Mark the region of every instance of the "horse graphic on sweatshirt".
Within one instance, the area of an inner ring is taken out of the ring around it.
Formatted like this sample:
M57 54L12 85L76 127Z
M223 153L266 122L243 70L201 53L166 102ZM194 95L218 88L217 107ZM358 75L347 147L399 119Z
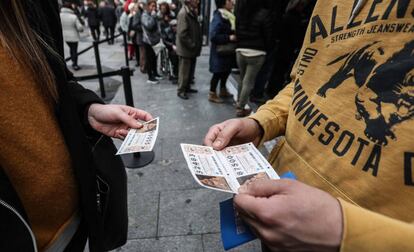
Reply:
M356 114L356 118L365 122L366 127L364 133L368 139L375 143L386 146L390 138L395 141L396 137L393 131L394 127L404 121L414 118L414 40L405 44L401 50L394 53L382 63L378 63L378 58L386 57L385 52L379 41L368 44L352 52L341 56L328 64L328 66L344 61L342 65L338 70L316 93L325 99L329 90L336 88L349 78L354 78L355 84L359 87L355 98L355 102L357 110Z

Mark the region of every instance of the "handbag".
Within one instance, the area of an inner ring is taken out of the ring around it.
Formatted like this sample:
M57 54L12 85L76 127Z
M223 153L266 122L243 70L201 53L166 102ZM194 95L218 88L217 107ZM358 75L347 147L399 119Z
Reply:
M219 45L216 46L217 54L217 55L222 56L230 56L235 54L236 48L236 43L231 43L230 41L230 43Z
M102 240L104 251L112 250L125 244L127 240L128 221L127 198L127 180L125 168L121 158L115 155L117 150L113 143L112 139L106 136L102 135L95 144L92 149L92 153L96 169L96 197L98 217L100 228L100 235Z

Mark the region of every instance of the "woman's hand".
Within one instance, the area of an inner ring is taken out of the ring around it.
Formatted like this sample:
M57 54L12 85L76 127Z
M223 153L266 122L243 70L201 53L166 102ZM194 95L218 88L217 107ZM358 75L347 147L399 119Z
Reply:
M137 109L132 107L121 105L111 105L93 104L89 107L88 114L88 121L92 128L110 137L114 137L122 139L126 137L129 128L141 128L142 124L138 120L144 121L148 121L154 118L148 113L142 110Z

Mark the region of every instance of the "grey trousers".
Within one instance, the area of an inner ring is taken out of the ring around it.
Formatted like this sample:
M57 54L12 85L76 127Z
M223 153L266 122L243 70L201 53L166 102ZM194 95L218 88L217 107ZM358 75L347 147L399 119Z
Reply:
M255 85L257 75L265 61L265 55L250 57L243 56L239 51L236 54L237 65L238 64L240 72L241 82L238 87L238 94L237 107L244 108L248 101L248 99L252 90Z
M194 74L196 65L196 58L185 58L180 56L179 59L179 63L178 84L178 92L181 93L185 93L190 87L190 83L193 78L194 78Z

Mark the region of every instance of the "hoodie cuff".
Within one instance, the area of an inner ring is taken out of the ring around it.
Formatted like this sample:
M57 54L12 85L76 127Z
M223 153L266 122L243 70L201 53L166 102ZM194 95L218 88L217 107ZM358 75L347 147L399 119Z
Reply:
M279 122L278 118L274 115L274 113L268 110L264 109L260 110L254 114L249 116L248 118L255 120L260 125L263 130L263 134L261 139L260 140L259 146L263 145L263 143L272 139L273 139L278 136L279 130Z
M344 226L343 227L343 234L340 252L369 251L381 252L398 251L414 251L414 244L413 240L414 234L414 225L401 221L373 212L350 203L344 200L339 199L342 209Z

